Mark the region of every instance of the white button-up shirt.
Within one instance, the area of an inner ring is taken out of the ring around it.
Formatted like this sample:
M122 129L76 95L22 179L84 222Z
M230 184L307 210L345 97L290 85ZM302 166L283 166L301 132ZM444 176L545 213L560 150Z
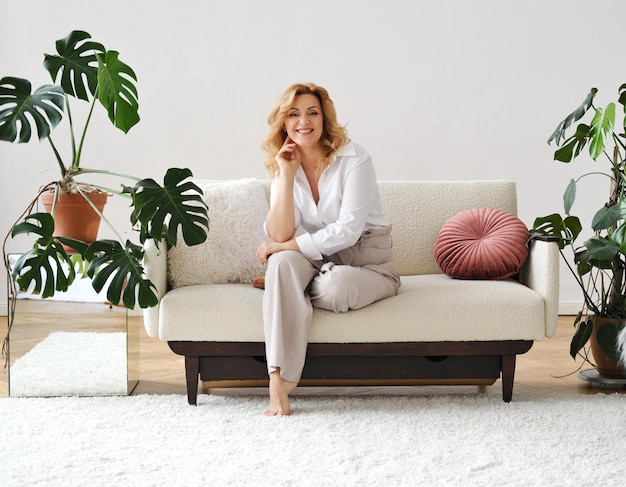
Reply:
M316 206L307 178L301 166L298 170L294 182L294 197L296 230L301 227L306 232L296 236L296 241L302 253L313 260L322 260L324 255L328 256L355 244L365 230L389 226L382 209L375 171L370 155L362 148L356 144L349 142L337 151L334 162L321 174L318 185L319 201ZM271 205L277 187L278 177L272 182Z

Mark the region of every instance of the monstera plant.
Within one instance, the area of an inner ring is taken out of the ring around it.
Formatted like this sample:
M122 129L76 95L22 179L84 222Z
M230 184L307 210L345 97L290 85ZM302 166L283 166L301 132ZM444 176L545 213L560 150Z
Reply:
M596 106L594 102L598 89L592 88L582 104L560 122L547 142L557 144L554 159L560 162L569 163L587 154L591 167L579 177L570 181L564 193L564 216L557 213L538 218L534 223L535 231L558 237L561 252L582 293L583 306L574 321L575 330L570 347L570 353L574 359L591 339L591 350L597 363L603 354L608 360L606 370L596 367L600 375L623 377L623 372L617 367L618 359L616 341L617 334L626 321L626 84L622 84L617 91L617 102L611 102L604 106ZM581 178L598 177L606 178L607 192L588 227L583 227L580 218L572 213ZM568 129L588 114L588 123L581 122L567 135ZM577 241L582 235L586 238L582 244Z
M208 225L207 210L201 196L201 191L189 178L193 175L189 169L169 168L162 185L149 178L140 178L102 169L90 169L82 165L81 156L92 116L98 107L103 107L113 125L126 134L139 120L135 72L120 60L117 51L108 50L84 31L72 31L68 36L56 42L56 54L44 55L44 66L53 81L32 91L31 81L15 77L0 78L0 140L21 143L38 139L33 137L35 130L39 140L49 142L59 168L60 178L43 186L10 230L4 241L3 251L9 239L17 235L30 234L35 238L33 247L10 264L4 250L5 267L11 274L12 297L17 287L51 298L56 292L66 291L82 271L90 278L94 289L99 292L106 288L108 301L133 309L137 303L143 309L157 304L154 284L147 279L142 266L143 244L149 238L168 246L176 245L179 234L189 246L201 243L207 238ZM54 193L54 202L64 193L80 194L87 200L101 220L112 229L118 239L104 239L87 242L55 232L54 204L51 213L33 211L38 200L44 192ZM130 225L137 231L137 242L123 238L87 196L94 191L128 198L131 205ZM68 133L63 136L69 145L64 156L52 134L63 118L67 118ZM76 122L70 109L70 101L88 103L81 130L75 132ZM123 181L117 189L97 184L102 175L120 177ZM11 312L15 310L13 298Z

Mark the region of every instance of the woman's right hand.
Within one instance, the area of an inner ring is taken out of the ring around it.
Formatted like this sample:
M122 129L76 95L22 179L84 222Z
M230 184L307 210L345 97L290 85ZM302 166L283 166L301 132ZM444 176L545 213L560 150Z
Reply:
M267 264L270 256L276 253L287 250L300 251L300 249L295 239L293 238L289 240L281 243L278 242L262 241L256 253L256 257L258 262L262 264Z
M297 146L288 136L283 145L276 155L276 161L282 174L294 176L298 168L301 164L301 157Z
M294 186L297 171L301 164L301 156L298 147L288 136L275 157L275 159L279 167L279 175L275 186L272 190L272 203L265 221L267 234L276 242L284 242L292 238L295 232ZM259 262L266 263L271 252L266 252L267 249L261 248Z

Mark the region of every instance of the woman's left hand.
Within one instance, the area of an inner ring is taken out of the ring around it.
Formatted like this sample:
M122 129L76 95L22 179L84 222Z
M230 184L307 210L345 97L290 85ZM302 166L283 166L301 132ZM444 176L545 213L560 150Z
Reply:
M256 257L259 263L263 264L267 264L270 256L281 251L288 250L300 251L300 249L295 240L296 239L292 239L282 243L273 242L269 241L263 241L259 247L256 253Z

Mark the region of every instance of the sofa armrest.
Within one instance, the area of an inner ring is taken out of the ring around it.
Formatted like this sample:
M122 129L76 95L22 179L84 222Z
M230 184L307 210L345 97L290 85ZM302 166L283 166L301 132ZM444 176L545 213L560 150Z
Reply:
M158 337L160 301L167 291L167 256L164 243L158 247L153 240L147 240L144 245L144 258L143 265L147 278L156 286L156 294L159 302L156 306L149 308L143 309L144 326L148 335L153 338Z
M538 293L543 297L545 305L545 337L551 337L555 334L558 320L560 257L557 241L553 238L547 237L536 237L530 242L529 255L520 272L520 282Z

